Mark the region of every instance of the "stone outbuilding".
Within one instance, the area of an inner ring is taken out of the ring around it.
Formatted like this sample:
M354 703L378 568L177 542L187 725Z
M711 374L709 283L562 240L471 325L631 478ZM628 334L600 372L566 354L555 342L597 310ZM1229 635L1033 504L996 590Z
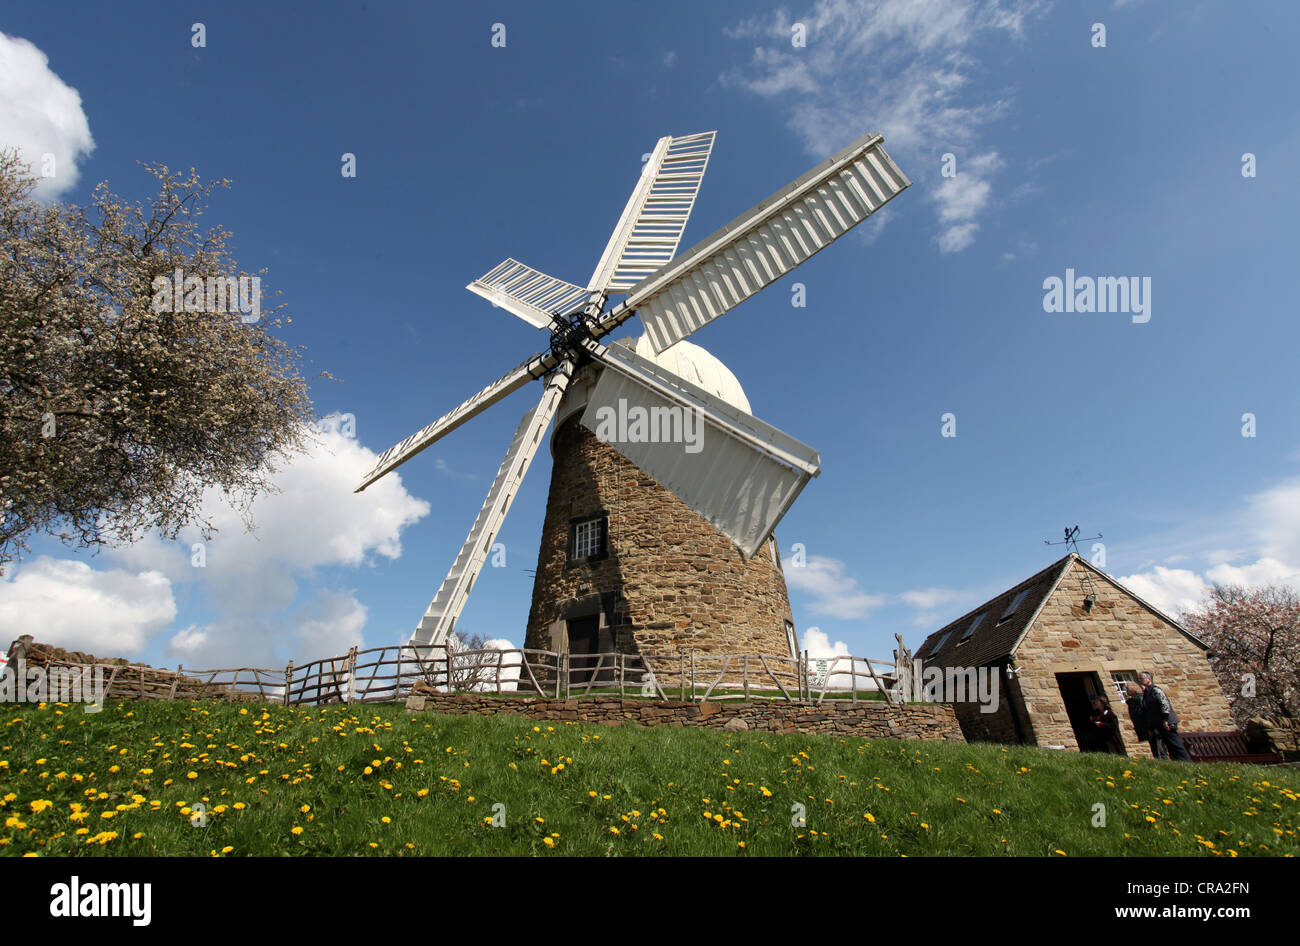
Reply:
M1089 726L1092 696L1105 694L1120 721L1123 753L1150 758L1148 744L1137 739L1122 696L1124 684L1146 669L1169 696L1185 732L1234 730L1236 726L1208 658L1208 647L1173 619L1073 552L930 635L914 655L926 669L986 668L998 674L999 692L996 712L983 713L974 701L954 705L966 739L1064 748L1079 751L1091 746Z

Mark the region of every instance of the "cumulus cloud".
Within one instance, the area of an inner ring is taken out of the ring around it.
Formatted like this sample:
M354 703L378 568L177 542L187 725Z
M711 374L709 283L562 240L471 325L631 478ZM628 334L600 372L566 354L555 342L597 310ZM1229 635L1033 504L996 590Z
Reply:
M407 493L397 474L390 474L358 495L352 491L378 455L341 431L338 417L323 420L307 453L282 463L271 479L278 491L260 496L251 507L254 532L245 531L243 521L215 489L203 497L200 509L219 531L207 542L194 530L183 531L177 543L153 536L108 553L125 571L94 571L82 563L66 562L49 583L68 582L64 595L77 594L77 582L107 581L106 575L149 575L167 591L169 603L173 587L199 591L216 617L210 622L173 631L165 652L191 666L282 666L287 656L313 658L330 656L360 643L367 609L349 593L316 589L291 617L290 610L299 596L299 584L326 567L358 567L376 554L392 560L401 556L401 531L427 514L430 504ZM174 604L166 620L149 622L137 615L131 632L122 631L110 656L130 656L176 616ZM54 608L30 614L25 626L40 640L63 644L70 630Z
M1169 568L1157 565L1152 571L1119 577L1118 581L1144 600L1172 616L1194 609L1204 600L1209 587L1204 578L1190 570Z
M0 147L17 146L21 158L40 179L34 194L41 200L50 201L57 199L73 187L79 178L78 163L95 148L79 93L67 84L51 69L47 55L28 40L0 33ZM51 162L52 176L43 176Z
M813 613L840 619L858 619L866 616L886 600L883 596L870 594L858 588L857 580L847 575L845 563L836 559L822 556L809 556L806 565L787 567L785 576L788 586L807 595L812 599L809 608Z
M96 570L82 562L41 557L11 570L0 583L0 625L13 637L29 632L40 642L91 653L98 657L111 657L137 652L176 617L177 610L169 580L160 571Z
M344 653L354 646L360 647L363 643L362 631L366 624L367 608L351 594L323 591L293 617L293 654L296 659L316 659Z
M877 689L866 660L834 660L838 657L850 657L850 652L846 643L838 640L832 644L828 635L816 626L807 628L803 633L801 643L810 661L827 660L832 661L826 669L831 672L826 683L831 689L853 690L856 675L856 689L860 692ZM815 675L819 667L813 662L810 668Z
M1008 111L1011 99L987 94L987 85L971 81L980 68L971 52L978 39L991 35L1020 38L1026 18L1041 5L1027 0L818 0L796 18L783 9L747 20L726 31L730 37L757 43L748 64L721 77L723 82L772 100L786 111L788 125L799 135L809 153L820 160L846 144L846 129L881 131L889 149L914 180L929 181L940 231L935 238L941 252L959 252L973 244L979 225L976 218L992 205L993 175L1002 164L996 151L981 143L984 127ZM950 152L956 160L956 177L940 177L941 157ZM805 27L807 44L798 48L791 43L797 23Z
M1246 586L1287 585L1300 589L1300 478L1293 478L1247 498L1240 518L1244 531L1253 541L1238 549L1214 549L1200 555L1208 567L1199 572L1190 568L1171 568L1161 564L1118 579L1141 597L1172 615L1199 609L1213 584ZM1187 561L1189 555L1167 556L1166 562Z
M849 655L849 650L845 641L836 641L832 644L828 635L818 627L814 626L805 629L801 636L803 649L807 651L810 658L827 658Z

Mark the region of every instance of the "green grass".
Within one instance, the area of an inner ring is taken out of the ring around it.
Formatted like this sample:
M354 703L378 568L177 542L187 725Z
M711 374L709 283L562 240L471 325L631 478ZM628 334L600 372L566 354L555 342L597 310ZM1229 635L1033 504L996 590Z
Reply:
M513 716L406 715L400 705L315 708L159 701L152 703L107 703L101 713L85 714L80 706L8 705L0 733L1 852L7 855L503 855L1029 855L1293 855L1299 851L1300 773L1296 769L1167 763L1016 747L540 722ZM201 801L207 809L205 826L191 824L192 807ZM1106 827L1092 826L1097 804L1105 805ZM504 826L492 827L493 811L503 814ZM801 805L806 823L791 824Z

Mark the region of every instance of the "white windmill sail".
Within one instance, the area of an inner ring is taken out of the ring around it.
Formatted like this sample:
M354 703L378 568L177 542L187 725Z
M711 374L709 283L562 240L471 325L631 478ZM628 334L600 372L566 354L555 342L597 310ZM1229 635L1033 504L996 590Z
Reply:
M641 315L653 350L661 352L785 274L884 205L911 183L883 150L879 134L860 139L678 257L673 257L692 209L712 150L714 132L659 140L586 289L508 259L466 287L551 335L551 350L535 355L442 417L381 454L357 492L529 381L551 374L540 404L522 422L464 546L410 643L422 651L447 640L571 376L577 358L584 350L605 364L582 421L599 432L600 408L636 407L666 415L701 417L703 439L697 452L686 451L686 443L615 437L611 445L690 505L752 557L820 465L816 451L655 364L620 348L605 349L598 341L634 315ZM627 289L626 300L597 316L610 291ZM583 318L561 322L552 318L586 308Z
M588 284L589 291L615 292L626 290L661 268L673 258L694 205L717 133L711 131L687 136L661 138L652 152Z
M451 632L514 499L522 480L533 460L572 376L573 361L566 361L550 376L539 405L524 415L478 515L459 553L438 592L411 637L410 644L425 647L445 643Z
M554 313L567 314L581 307L590 297L590 292L582 288L529 267L513 259L507 259L478 279L468 284L466 288L512 313L535 327L545 330L551 326Z
M547 352L534 356L489 385L459 406L381 454L354 492L360 492L387 473L484 410L556 366L559 360Z
M820 473L820 459L816 450L627 349L591 342L587 347L604 366L580 421L715 526L750 557L759 549L811 477ZM638 416L646 423L638 430L635 426Z
M638 311L655 353L661 352L780 278L871 215L911 183L881 147L882 136L873 133L862 138L764 200L629 290L624 305Z

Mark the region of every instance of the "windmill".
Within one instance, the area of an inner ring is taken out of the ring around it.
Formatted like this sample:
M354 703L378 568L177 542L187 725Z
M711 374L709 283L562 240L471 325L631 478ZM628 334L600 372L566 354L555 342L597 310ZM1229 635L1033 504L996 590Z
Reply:
M509 258L466 287L550 335L548 349L534 355L443 416L381 454L356 491L360 491L508 395L537 379L544 381L540 402L521 420L482 507L452 567L409 641L421 650L447 642L526 473L579 367L594 363L602 370L587 397L581 425L595 432L602 412L632 405L648 411L689 411L702 422L707 447L693 454L677 443L623 437L609 440L611 446L706 520L747 559L753 558L810 478L821 472L817 452L737 406L669 370L654 358L783 276L867 218L911 183L884 151L880 134L867 134L784 187L685 252L675 256L715 143L715 132L659 139L586 287L574 285ZM640 315L646 333L637 350L602 340L634 315ZM611 295L620 293L623 301L607 306Z

